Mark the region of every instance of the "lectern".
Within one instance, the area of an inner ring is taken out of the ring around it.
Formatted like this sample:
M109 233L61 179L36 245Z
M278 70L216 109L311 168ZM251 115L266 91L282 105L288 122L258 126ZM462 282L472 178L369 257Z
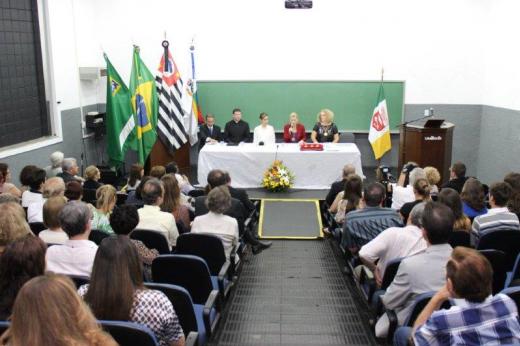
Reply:
M398 166L399 172L405 163L412 161L417 162L420 167L431 166L437 168L441 175L441 185L449 180L449 169L451 162L454 124L445 122L439 128L431 128L425 127L425 124L405 124L400 127L399 158Z
M177 164L181 173L190 176L190 146L189 142L182 145L173 155L169 153L167 149L159 138L155 144L150 153L149 160L150 167L157 165L161 165L163 166L172 161L175 161Z

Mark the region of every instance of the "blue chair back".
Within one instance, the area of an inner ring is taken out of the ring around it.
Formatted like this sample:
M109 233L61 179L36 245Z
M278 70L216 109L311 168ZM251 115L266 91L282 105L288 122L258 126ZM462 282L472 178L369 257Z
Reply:
M517 287L509 287L501 291L500 293L508 295L516 304L518 311L520 311L520 286L515 286Z
M144 245L150 249L156 249L161 255L166 254L170 254L170 251L167 239L161 233L151 230L140 229L136 229L129 234L131 239L139 240L144 243Z
M172 284L180 286L186 289L190 294L195 304L200 304L204 305L213 289L210 271L205 261L199 257L190 255L160 255L152 262L152 277L154 282Z
M10 322L8 321L0 321L0 335L1 335L9 328L10 324Z
M506 279L507 272L506 271L506 254L502 251L489 249L487 250L479 250L479 252L487 258L491 265L493 269L493 294L500 292L504 287Z
M417 295L414 299L413 306L410 314L405 321L406 322L402 325L412 327L415 321L424 308L436 292L435 291L432 291ZM449 299L441 305L441 309L449 309L451 306Z
M470 237L470 233L465 231L453 231L450 237L449 244L454 248L458 246L469 247L471 247Z
M394 259L393 259L387 263L384 274L382 279L381 290L385 290L389 287L398 271L399 267L400 264L403 259L402 257Z
M141 324L123 321L115 321L99 320L100 323L103 329L109 333L120 346L133 346L137 345L142 346L157 346L159 345L153 332L147 327Z
M209 268L211 275L215 276L219 275L220 270L226 261L226 257L222 241L218 236L206 234L186 233L179 236L177 240L175 252L177 254L182 254L198 256L205 261Z
M499 250L504 252L506 256L505 261L505 271L507 272L512 270L515 261L517 256L520 252L520 231L516 229L513 230L509 229L503 229L505 230L496 231L482 236L479 241L477 249L482 250L492 249Z

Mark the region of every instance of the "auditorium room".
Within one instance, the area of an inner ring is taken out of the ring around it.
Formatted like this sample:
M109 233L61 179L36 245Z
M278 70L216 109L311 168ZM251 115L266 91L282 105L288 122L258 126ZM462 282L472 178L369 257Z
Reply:
M0 345L30 346L147 346L520 345L520 55L517 20L520 2L513 0L462 0L458 1L242 0L0 0Z

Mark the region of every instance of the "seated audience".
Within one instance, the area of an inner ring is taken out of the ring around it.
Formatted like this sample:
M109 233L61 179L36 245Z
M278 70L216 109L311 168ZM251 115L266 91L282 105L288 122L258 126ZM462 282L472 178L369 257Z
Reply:
M22 238L29 234L32 234L31 230L25 219L25 213L22 207L17 203L10 202L1 204L0 221L0 255L1 255L5 247L17 239Z
M56 176L62 178L64 182L64 183L68 183L70 181L77 181L81 183L83 182L83 179L77 176L79 172L79 167L78 167L76 159L72 158L64 158L62 164L62 172L57 174Z
M164 189L164 199L161 205L161 210L165 212L173 213L176 222L181 222L188 232L191 226L189 213L189 209L181 202L181 195L177 180L173 174L166 174L161 179Z
M255 127L253 133L253 143L259 145L274 145L276 141L275 136L274 127L268 124L269 118L267 113L262 112L259 117L261 124Z
M43 187L42 199L41 203L34 203L30 204L27 210L27 216L28 222L43 222L43 215L42 213L43 209L43 205L46 199L55 196L59 196L63 197L65 192L66 187L62 178L58 177L53 177L48 179L47 179Z
M431 200L430 195L430 185L426 179L421 178L416 180L413 186L413 190L415 198L414 202L408 202L403 205L400 210L400 213L403 219L403 223L406 224L410 213L414 206L420 203Z
M230 194L232 198L234 198L240 201L248 214L248 215L256 209L256 208L252 201L250 200L246 190L244 189L235 188L231 186L231 177L228 172L225 172L226 184L228 188Z
M493 270L487 259L480 253L472 249L461 247L457 247L453 252L446 266L446 283L432 298L415 321L413 337L415 345L469 345L476 344L485 345L498 344L502 345L520 343L520 327L517 306L513 300L503 293L492 296ZM452 308L441 310L442 303L451 298Z
M306 140L306 135L305 128L303 124L299 123L298 114L293 111L289 116L289 123L284 125L284 142L289 143L298 143Z
M174 247L179 234L177 228L175 219L171 212L164 212L159 209L164 199L164 190L162 182L155 178L150 178L144 185L141 194L144 204L142 208L138 210L139 218L139 223L137 228L151 230L158 232L164 235L167 240L170 247Z
M50 198L45 201L43 208L43 222L47 229L40 232L38 235L45 243L50 244L64 244L69 238L67 234L62 230L59 219L59 214L67 202L65 198L60 196L56 196Z
M408 202L413 202L415 199L415 195L413 189L415 182L419 179L427 179L423 169L419 167L414 163L409 163L404 166L399 178L397 184L393 185L392 201L391 208L396 210L400 210L403 205Z
M11 176L10 171L8 165L4 163L0 163L0 194L8 193L13 195L21 199L22 193L15 185L10 182L11 180Z
M73 180L66 183L64 196L70 201L81 201L83 194L83 188L81 184L77 181Z
M97 245L88 239L91 231L90 222L90 209L85 203L73 201L67 203L62 209L59 214L59 221L62 228L67 234L69 238L63 245L55 245L49 248L46 255L47 265L47 270L63 274L69 275L90 276L94 259L97 249Z
M168 174L174 174L178 182L180 189L183 194L187 195L190 191L195 189L190 183L188 177L185 175L181 175L180 172L179 168L176 163L172 161L165 166L167 175Z
M0 194L0 204L7 203L11 203L21 204L21 202L20 198L8 193L3 193L5 194Z
M91 208L92 215L91 228L93 229L100 230L107 233L112 234L114 233L110 225L109 218L110 214L113 210L116 204L117 197L116 194L116 189L111 185L104 185L97 189L96 194L96 208Z
M46 167L45 168L47 178L55 177L56 176L61 173L62 173L62 164L64 159L64 155L61 151L56 151L51 154L49 158L51 163L51 165Z
M509 210L514 213L520 218L520 173L511 172L505 176L504 181L510 184L512 188L512 194L509 200L507 205Z
M432 197L436 197L438 195L439 191L438 185L437 185L440 181L441 180L441 176L437 168L431 166L428 166L424 167L424 172L426 176L426 178L430 186L430 194Z
M451 255L452 249L448 243L454 223L454 217L452 211L446 206L437 202L427 202L423 210L422 225L423 235L427 243L427 247L424 252L403 259L393 281L381 298L383 303L387 310L394 310L397 315L399 326L410 314L414 298L421 293L439 289L444 285L446 274L446 264ZM386 337L389 323L386 313L378 319L375 329L376 337Z
M135 190L128 191L128 195L125 204L134 205L138 207L143 206L144 204L141 193L143 188L143 187L147 181L151 179L153 177L147 176L143 176L141 179L139 184Z
M128 193L131 191L135 191L139 185L141 180L144 175L144 169L142 165L138 164L133 164L131 167L127 184L122 190Z
M197 233L212 234L218 236L222 241L226 255L226 258L229 262L231 252L234 247L237 247L239 239L239 232L237 220L224 214L231 206L231 196L226 186L222 185L214 188L210 191L205 201L207 207L209 211L208 213L197 217L194 219L191 233ZM236 258L238 262L238 256Z
M149 174L151 177L156 178L160 180L166 173L166 170L164 166L161 166L157 165L159 166L153 166L150 170Z
M213 143L211 144L218 143L222 138L222 133L221 128L217 125L215 125L215 117L212 113L208 113L205 118L206 122L199 126L199 131L198 135L199 139L199 150L207 143Z
M455 218L455 222L453 227L454 231L464 231L469 233L471 230L471 222L469 218L463 213L462 201L460 195L456 190L449 188L445 188L441 190L438 196L438 202L439 202L447 206L451 209L453 213Z
M161 346L181 346L185 344L183 331L173 307L170 301L164 293L146 288L143 283L143 275L140 261L135 247L128 237L118 237L106 238L101 244L96 255L90 283L79 288L78 292L89 306L98 320L115 320L130 321L145 325L153 331Z
M354 165L350 164L346 164L343 168L342 173L342 179L333 183L332 184L330 189L325 200L330 207L333 203L338 193L339 193L345 189L345 184L348 176L356 173Z
M224 128L223 139L225 142L232 143L249 142L251 141L249 124L242 119L242 113L239 108L235 108L232 112L232 120L226 123Z
M386 208L382 206L386 197L385 187L379 183L371 183L364 187L363 200L365 207L362 209L350 211L346 216L346 222L344 223L341 241L341 246L345 249L355 252L364 245L373 239L384 230L391 227L402 227L402 220L396 211L390 208Z
M114 209L114 210L110 216L110 224L115 233L120 236L127 236L135 229L139 222L139 217L136 206L131 205L123 205ZM143 270L146 280L152 281L151 270L152 261L160 254L156 249L150 249L143 244L140 240L130 239L133 244L135 245L143 266Z
M96 190L104 184L99 183L99 179L101 178L100 170L95 166L93 165L89 165L85 170L85 180L83 184L83 188L85 189L89 189Z
M317 121L312 130L311 135L311 139L313 143L319 143L330 142L335 143L339 142L340 135L337 126L333 123L334 117L334 113L329 109L322 109L317 116Z
M344 190L338 193L336 197L329 210L332 213L336 215L334 217L336 222L339 226L343 226L345 219L345 215L351 211L358 209L362 209L364 206L362 198L363 183L361 177L355 174L352 174L347 177L345 184Z
M369 268L374 274L377 285L380 286L388 262L394 259L411 256L423 252L427 247L427 243L423 236L422 227L422 220L425 203L415 205L411 212L405 227L390 227L382 232L360 249L359 256L363 264Z
M30 204L34 203L43 204L43 195L42 197L43 186L46 180L46 174L44 170L40 168L36 168L31 171L32 173L29 179L29 190L24 191L22 194L22 207L27 208Z
M471 220L480 215L486 214L487 210L485 198L485 193L483 185L477 179L473 178L468 178L462 189L461 196L460 194L463 204L463 210L464 214L468 216Z
M463 186L468 178L465 176L466 172L466 167L464 163L457 161L450 168L450 176L449 181L442 186L442 188L451 188L455 190L460 193L462 193Z
M244 222L248 214L241 202L235 198L231 198L231 206L224 214L233 218L237 221L239 229L239 234L243 237L244 241L252 246L252 250L254 254L259 254L262 250L271 246L272 242L260 242L250 229L245 229ZM207 179L208 184L206 187L206 192L209 193L213 188L227 184L230 178L228 178L227 173L221 170L213 170L209 172ZM206 204L206 200L207 196L200 196L195 199L195 216L200 216L208 213L209 211Z
M29 234L14 241L8 245L0 258L0 320L6 320L10 317L15 299L18 292L25 283L32 278L44 274L45 268L45 254L47 247L44 242L37 237Z
M114 346L118 345L109 334L103 331L90 310L77 294L74 284L71 279L65 276L48 273L47 274L33 278L23 285L14 303L10 326L0 338L0 345L18 346L35 345L70 346L74 345L97 346Z
M507 203L511 195L512 191L511 187L508 183L502 182L491 184L489 195L489 203L491 207L486 214L480 215L475 218L472 225L471 238L472 244L477 248L479 240L482 236L493 232L498 232L502 230L516 230L520 231L520 224L517 215L509 211L507 207Z
M30 189L31 180L32 180L33 171L40 168L34 165L25 165L20 172L19 176L19 180L21 184L20 190L22 192ZM50 177L46 175L48 179ZM21 197L21 194L20 196L17 197Z

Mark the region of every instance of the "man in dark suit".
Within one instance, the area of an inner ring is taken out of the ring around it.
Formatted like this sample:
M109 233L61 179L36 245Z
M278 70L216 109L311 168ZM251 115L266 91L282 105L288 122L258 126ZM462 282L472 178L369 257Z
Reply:
M343 167L342 176L342 180L332 183L331 187L326 197L326 201L329 206L331 206L335 199L337 194L342 191L344 190L347 177L351 174L355 174L355 168L352 164L348 164Z
M76 159L72 158L64 158L62 164L62 172L57 174L56 176L62 178L65 184L71 181L77 181L82 184L84 180L76 175L79 173L79 167L78 167Z
M251 142L251 137L249 124L240 118L242 118L242 111L238 108L234 108L232 114L232 120L226 123L224 130L223 137L224 141L237 144L241 142Z
M222 140L222 135L221 128L215 124L215 118L213 114L209 113L206 116L206 123L199 126L199 141L200 149L207 143L214 143L218 142Z
M450 168L450 179L447 183L443 185L441 189L444 188L451 188L455 190L460 193L461 193L463 187L465 183L468 178L465 176L466 172L466 167L464 163L457 161Z
M257 208L255 206L249 198L247 193L246 191L242 189L238 189L231 186L231 178L228 172L225 172L226 181L231 197L240 201L246 211L248 216Z
M262 242L257 239L252 232L244 227L244 222L248 216L248 213L240 201L236 198L232 198L232 204L230 209L223 214L234 218L237 220L239 227L239 232L243 239L252 246L253 253L256 254L272 245L272 242ZM222 185L226 185L228 180L227 175L224 171L218 170L212 170L208 175L207 181L209 189ZM206 195L200 196L195 199L195 216L203 215L209 212L205 203L207 197Z

